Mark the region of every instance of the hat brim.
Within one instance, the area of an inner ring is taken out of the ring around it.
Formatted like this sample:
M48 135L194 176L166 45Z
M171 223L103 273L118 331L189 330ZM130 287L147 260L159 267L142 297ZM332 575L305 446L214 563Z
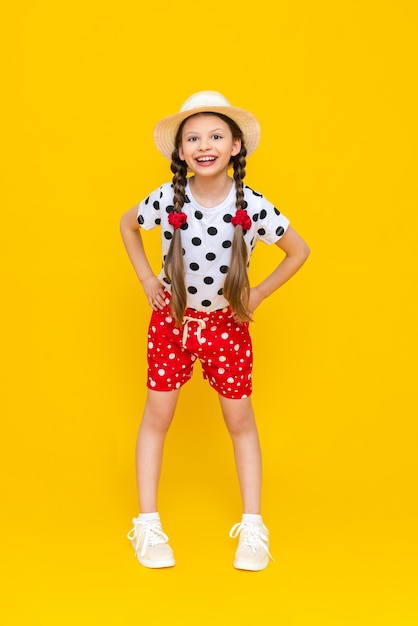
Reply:
M175 138L179 127L182 121L195 114L200 113L220 113L230 118L238 125L242 132L244 141L248 156L254 152L258 145L260 140L260 126L258 121L254 115L243 109L232 106L208 106L206 105L187 110L164 118L157 123L154 128L154 140L157 148L160 152L167 160L171 161L171 156L175 146Z

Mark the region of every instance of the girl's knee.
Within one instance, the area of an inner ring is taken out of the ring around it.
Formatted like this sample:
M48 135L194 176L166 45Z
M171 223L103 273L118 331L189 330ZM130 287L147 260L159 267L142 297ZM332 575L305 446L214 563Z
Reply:
M164 393L152 392L154 393L149 393L147 399L142 420L142 424L147 427L156 430L163 431L167 431L173 419L178 395L176 392Z
M241 413L236 414L231 414L233 415L224 414L225 423L231 435L237 435L245 433L249 433L257 430L253 414L251 413Z
M172 421L173 417L173 413L165 410L156 410L155 408L151 409L146 407L142 419L141 424L141 428L145 428L151 430L160 432L164 432L168 431Z

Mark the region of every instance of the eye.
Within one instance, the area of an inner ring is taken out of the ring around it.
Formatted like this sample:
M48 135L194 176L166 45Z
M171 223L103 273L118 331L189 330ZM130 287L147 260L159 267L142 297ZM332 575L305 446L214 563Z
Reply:
M187 138L188 143L189 142L192 142L197 141L198 138L195 136L191 136Z
M213 137L213 139L222 139L222 136L218 134L214 134Z

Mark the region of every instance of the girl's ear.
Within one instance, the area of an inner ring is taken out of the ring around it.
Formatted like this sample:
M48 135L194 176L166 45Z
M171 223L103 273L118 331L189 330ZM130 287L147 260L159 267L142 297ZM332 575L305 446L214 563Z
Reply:
M182 149L182 145L180 144L178 148L178 151L180 159L183 161L185 160L184 157L184 153Z
M241 139L237 138L233 140L232 147L231 156L235 156L240 153L241 147Z

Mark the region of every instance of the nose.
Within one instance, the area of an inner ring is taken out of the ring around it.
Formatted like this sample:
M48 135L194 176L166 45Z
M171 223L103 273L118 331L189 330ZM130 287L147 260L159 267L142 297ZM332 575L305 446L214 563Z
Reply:
M203 137L201 140L199 148L200 151L204 151L208 150L211 144L210 139L210 137Z

